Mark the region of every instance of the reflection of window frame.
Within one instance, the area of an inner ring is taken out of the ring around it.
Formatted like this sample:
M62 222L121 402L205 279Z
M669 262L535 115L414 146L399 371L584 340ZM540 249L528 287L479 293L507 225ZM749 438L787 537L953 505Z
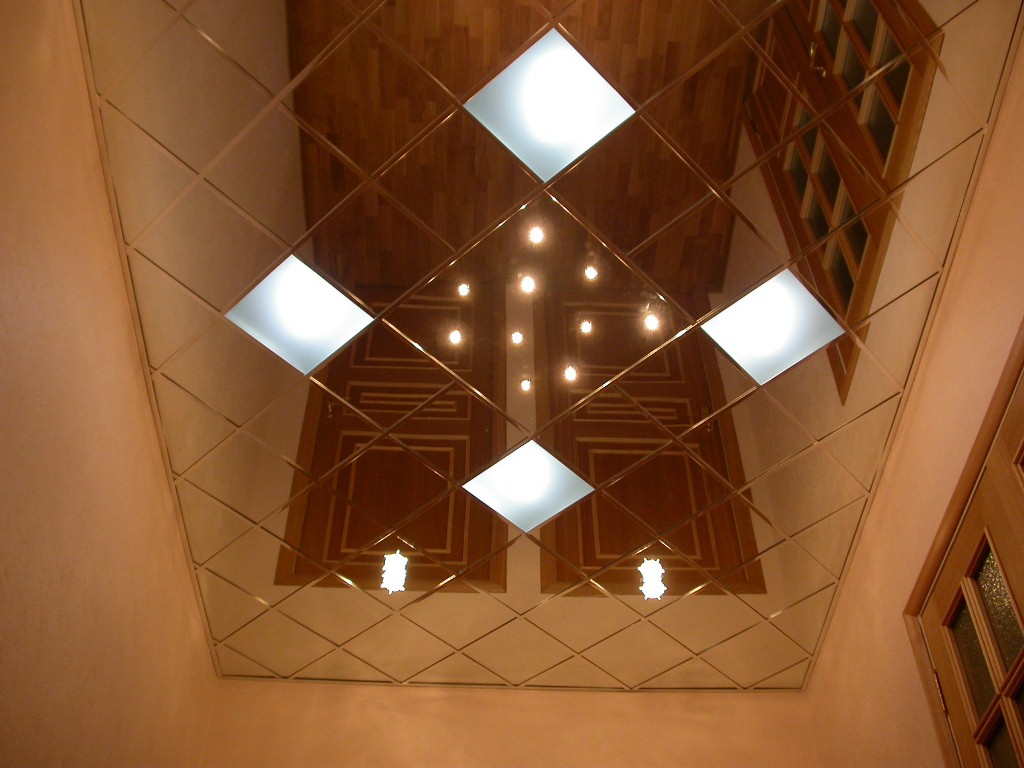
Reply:
M920 45L919 29L930 35L936 28L919 6L903 8L907 16L877 0L824 0L794 0L768 22L764 47L771 59L803 95L815 113L826 115L814 125L803 105L789 92L778 88L762 63L754 76L749 101L748 131L757 154L770 154L762 169L791 253L806 252L798 267L831 308L864 338L868 332L867 318L896 218L893 206L876 202L908 179L935 69L934 57ZM860 348L847 336L829 347L828 355L841 398L846 400ZM895 125L887 153L882 152L870 121L880 104ZM842 75L849 56L855 56L870 83L855 83L852 90ZM873 29L870 43L861 37L861 28ZM913 51L895 66L890 63L909 50ZM934 35L930 45L936 50L942 36ZM827 34L822 31L827 17L833 19ZM864 7L873 10L867 18L862 13ZM770 155L785 140L790 143Z

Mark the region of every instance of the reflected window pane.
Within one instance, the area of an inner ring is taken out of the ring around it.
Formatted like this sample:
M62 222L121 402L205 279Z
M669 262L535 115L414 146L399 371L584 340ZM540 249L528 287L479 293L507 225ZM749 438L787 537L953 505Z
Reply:
M983 656L982 650L974 624L965 602L959 609L950 626L953 633L963 669L969 685L976 711L979 715L984 711L995 695L992 681Z
M828 152L827 151L822 154L818 175L819 179L828 201L834 208L838 193L841 180L838 172Z
M812 198L807 218L810 224L812 230L817 238L822 238L827 234L830 228L828 219L817 198Z
M878 13L870 0L859 0L854 10L852 20L855 27L868 48L872 47L878 20Z
M872 104L868 118L868 127L884 160L888 158L892 143L896 125L880 97L876 94Z
M831 275L844 309L848 307L851 299L854 286L854 280L840 250L836 249L831 258L831 262L828 266Z
M851 252L856 263L860 264L867 246L868 236L867 230L862 220L858 220L846 228L845 233L848 241L851 247ZM847 200L844 207L843 214L843 222L848 221L857 214L849 200Z
M908 61L903 61L884 77L897 103L902 104L910 72L910 65ZM897 42L890 33L886 31L881 56L879 62L881 66L887 64L904 53Z
M830 52L834 57L837 49L841 30L841 22L829 3L826 4L821 27L821 33Z
M798 199L802 199L805 191L808 179L808 174L802 158L798 152L794 151L789 166L789 173L795 188Z
M1016 757L1009 732L1004 722L1001 722L993 732L986 745L993 768L1021 768Z
M1024 645L1024 638L1009 594L993 554L990 550L984 559L975 577L982 597L982 601L997 641L1004 665L1009 668Z
M848 46L842 69L842 76L848 88L852 90L864 80L865 72L865 68L852 44Z

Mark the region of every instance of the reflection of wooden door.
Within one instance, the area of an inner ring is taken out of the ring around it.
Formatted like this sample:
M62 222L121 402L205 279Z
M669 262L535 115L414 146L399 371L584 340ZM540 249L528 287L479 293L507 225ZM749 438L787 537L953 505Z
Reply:
M1024 632L1021 618L1024 599L1024 385L1019 382L959 526L920 613L921 627L942 696L948 722L962 766L1024 766Z

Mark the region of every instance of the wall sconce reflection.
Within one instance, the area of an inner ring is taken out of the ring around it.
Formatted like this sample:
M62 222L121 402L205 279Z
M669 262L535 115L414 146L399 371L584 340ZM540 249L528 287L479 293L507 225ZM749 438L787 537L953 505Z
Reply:
M570 365L565 368L564 372L564 376L567 381L572 382L577 379L577 370L574 366Z
M593 325L591 321L587 320L583 320L580 324L579 329L581 333L586 334L590 334L593 330Z
M381 588L387 590L390 595L396 592L405 591L406 573L406 567L408 562L408 558L402 555L398 549L394 554L385 555L382 572L382 579Z
M517 346L523 343L524 339L523 333L517 330L512 332L511 336L511 340L512 344Z
M520 284L521 290L525 293L532 293L536 288L536 282L533 277L528 275L523 277Z
M463 283L457 286L457 292L460 297L467 297L470 293L470 287L467 283Z
M545 238L545 234L542 228L538 226L534 226L529 231L528 238L532 244L540 244Z
M450 343L454 346L461 344L463 337L461 331L457 329L450 331L448 338Z
M597 278L599 273L597 269L592 265L588 265L584 270L584 275L586 279L592 281Z
M644 326L649 331L656 331L660 326L660 320L654 313L648 313L644 318Z
M531 391L532 387L532 380L528 378L523 378L520 383L520 389L525 393Z
M640 588L645 600L652 599L661 599L667 589L662 580L665 570L658 559L645 559L638 568L643 580Z

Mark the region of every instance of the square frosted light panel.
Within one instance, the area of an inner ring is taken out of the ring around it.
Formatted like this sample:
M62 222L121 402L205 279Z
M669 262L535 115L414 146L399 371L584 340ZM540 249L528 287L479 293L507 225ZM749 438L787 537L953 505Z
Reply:
M702 328L753 378L762 385L843 334L842 328L790 271L785 271L765 283L706 323Z
M524 532L532 530L593 491L593 488L534 441L529 441L464 485L464 489Z
M468 101L465 106L473 116L545 182L599 141L633 114L634 110L582 56L556 31L551 30Z
M304 374L308 374L369 324L373 318L294 256L290 256L225 315L229 320Z

